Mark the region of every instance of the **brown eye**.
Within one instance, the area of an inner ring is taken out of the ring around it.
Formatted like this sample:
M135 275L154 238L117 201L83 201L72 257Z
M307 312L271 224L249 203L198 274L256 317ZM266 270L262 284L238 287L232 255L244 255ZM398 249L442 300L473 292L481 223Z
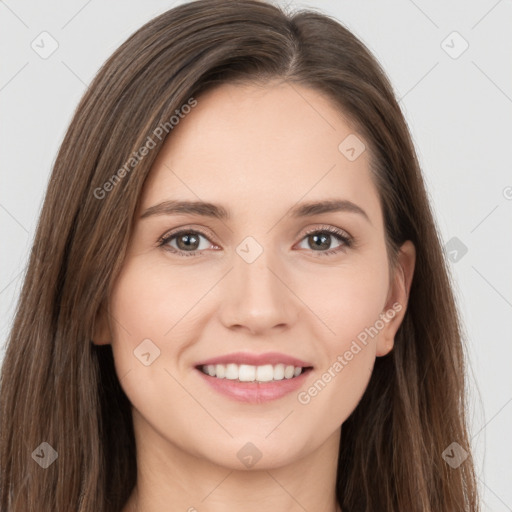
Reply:
M201 255L202 250L211 247L212 243L205 243L201 248L201 238L209 241L206 235L198 231L192 230L181 230L181 231L169 234L160 240L159 246L174 253L176 253L181 256L195 256L197 251ZM176 246L172 245L175 241Z
M328 226L321 229L311 230L306 233L303 239L309 247L305 248L317 253L317 255L329 255L341 252L352 245L352 240L350 236L344 232L336 228ZM333 237L340 243L333 249L331 249L332 241Z

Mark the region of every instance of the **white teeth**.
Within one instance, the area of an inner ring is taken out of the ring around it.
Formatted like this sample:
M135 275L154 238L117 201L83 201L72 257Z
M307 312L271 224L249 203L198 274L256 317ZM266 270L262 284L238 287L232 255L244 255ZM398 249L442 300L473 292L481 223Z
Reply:
M215 365L215 374L212 376L215 376L219 378L224 378L226 370L224 365Z
M239 370L237 365L235 364L228 364L226 367L225 378L231 380L238 379L239 374Z
M255 380L257 380L261 382L267 382L273 380L274 376L274 371L273 366L269 364L270 365L265 365L256 367L256 376Z
M255 366L245 365L240 365L238 369L238 379L241 381L247 382L254 381L256 377L256 368ZM235 366L236 368L236 365L232 365Z
M205 373L213 377L220 378L225 378L229 380L238 380L242 382L268 382L274 380L290 379L294 377L298 377L303 371L303 367L295 367L292 365L283 365L285 364L255 366L243 364L239 365L231 363L226 365L219 364L202 366L201 370Z
M286 366L284 372L284 377L287 379L294 377L294 367L292 366Z
M283 364L279 364L274 367L274 380L282 380L284 377L284 366Z

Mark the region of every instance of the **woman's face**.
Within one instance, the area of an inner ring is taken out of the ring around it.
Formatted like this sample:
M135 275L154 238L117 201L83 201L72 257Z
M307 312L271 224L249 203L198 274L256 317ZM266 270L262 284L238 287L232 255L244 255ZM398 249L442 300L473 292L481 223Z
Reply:
M108 325L95 339L95 344L111 343L118 377L133 407L134 424L142 443L157 443L161 453L178 451L231 468L270 468L294 462L326 444L338 442L340 426L356 407L370 379L375 358L387 354L404 313L414 260L414 248L405 243L402 260L405 272L389 276L382 211L369 168L369 156L361 140L322 94L303 86L272 83L264 87L224 85L197 98L198 104L179 120L159 155L146 182L124 266L111 295ZM179 202L205 202L214 206L172 208ZM333 211L312 203L341 202Z

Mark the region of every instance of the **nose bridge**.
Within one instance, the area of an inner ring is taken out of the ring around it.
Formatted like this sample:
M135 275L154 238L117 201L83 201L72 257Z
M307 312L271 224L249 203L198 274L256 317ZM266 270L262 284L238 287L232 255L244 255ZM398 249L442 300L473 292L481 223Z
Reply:
M283 267L275 256L275 251L259 242L253 237L246 237L237 247L233 262L233 269L230 273L228 300L224 303L223 314L223 320L226 326L239 325L245 326L254 331L290 323L294 317L295 307L293 303L293 295L286 285L286 277L280 275Z
M268 247L268 238L263 242L258 242L254 237L250 236L244 239L236 249L237 256L234 263L234 271L237 284L241 286L240 293L249 295L251 299L261 302L266 301L272 301L276 299L276 295L280 295L283 292L279 288L283 286L276 277L276 268L281 268L274 256L274 252L271 247Z

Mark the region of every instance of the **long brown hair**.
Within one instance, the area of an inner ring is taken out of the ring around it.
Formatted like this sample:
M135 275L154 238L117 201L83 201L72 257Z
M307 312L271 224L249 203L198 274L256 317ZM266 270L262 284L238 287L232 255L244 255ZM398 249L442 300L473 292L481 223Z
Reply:
M366 142L371 155L371 171L377 185L384 217L390 263L394 264L398 248L407 239L415 244L417 255L408 308L391 353L376 360L371 380L360 403L343 425L337 476L337 498L344 512L446 512L479 510L477 487L467 432L464 349L460 322L443 253L415 151L405 121L386 75L364 44L336 20L308 9L289 14L270 4L254 0L201 0L177 6L150 21L127 39L103 65L80 102L60 148L48 187L1 372L0 506L2 511L120 512L136 482L135 442L129 401L122 390L114 367L111 347L91 344L97 312L108 300L113 283L122 265L143 183L166 137L173 136L169 118L203 91L227 82L261 82L277 79L310 87L326 94ZM445 462L441 454L455 441L470 454L456 469ZM58 459L44 470L36 461L37 453L52 453L46 443L55 450ZM155 147L141 157L139 151L151 135ZM154 132L163 125L168 128L159 137Z

